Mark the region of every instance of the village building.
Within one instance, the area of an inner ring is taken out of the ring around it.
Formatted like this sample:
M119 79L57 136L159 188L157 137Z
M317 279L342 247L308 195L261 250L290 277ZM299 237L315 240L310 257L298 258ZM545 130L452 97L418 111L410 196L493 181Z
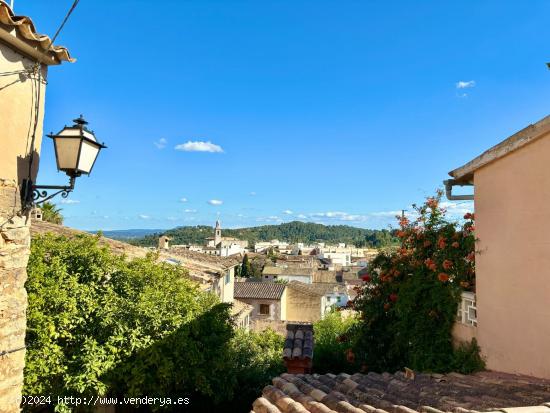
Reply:
M286 285L279 283L255 282L236 282L234 296L237 299L251 306L252 306L251 319L253 321L261 320L276 321L284 321L287 319L286 294Z
M5 412L19 412L25 360L25 343L27 296L24 285L27 277L26 267L30 252L30 210L21 202L21 188L25 179L35 181L39 165L43 127L48 67L74 61L66 48L53 45L49 37L36 31L34 24L29 17L15 15L6 2L0 1L0 159L0 353L0 411Z
M247 251L248 241L230 237L223 237L222 234L221 224L218 219L214 228L214 236L206 238L204 245L174 245L170 248L168 242L171 240L165 235L159 236L159 249L168 249L181 250L185 249L191 251L213 256L228 257L242 255Z
M271 249L273 249L281 253L283 253L287 251L289 247L289 243L280 241L278 240L270 240L272 241L262 242L256 242L254 246L254 252L258 253L265 252Z
M467 340L475 336L486 359L488 369L505 372L550 378L550 252L548 237L550 230L550 115L518 132L461 167L449 172L453 179L445 182L449 199L469 199L463 195L453 195L452 188L458 185L474 186L476 252L476 279L475 294L464 297L459 313L460 322L455 329L456 339Z

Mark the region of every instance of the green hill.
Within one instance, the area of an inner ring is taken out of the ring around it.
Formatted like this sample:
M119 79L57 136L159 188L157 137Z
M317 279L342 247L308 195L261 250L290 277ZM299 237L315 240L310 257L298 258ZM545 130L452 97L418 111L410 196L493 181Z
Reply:
M223 229L222 236L231 237L249 241L250 246L259 241L267 241L276 239L293 243L298 242L308 243L321 242L332 244L341 242L359 247L383 247L395 244L397 240L389 230L371 230L342 225L326 225L295 221L276 225L269 225L237 229ZM194 244L203 245L205 238L213 236L213 228L208 226L196 226L194 227L179 227L167 231L129 240L131 244L142 246L156 246L160 235L165 234L172 238L171 244Z

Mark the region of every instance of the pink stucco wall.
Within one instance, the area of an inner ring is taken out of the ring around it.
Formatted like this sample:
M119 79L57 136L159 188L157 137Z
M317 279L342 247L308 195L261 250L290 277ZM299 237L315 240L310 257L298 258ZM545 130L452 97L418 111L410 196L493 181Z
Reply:
M550 378L550 133L516 151L479 169L474 175L475 187L476 235L478 239L476 260L477 288L477 313L478 317L477 338L487 361L487 368L494 370Z

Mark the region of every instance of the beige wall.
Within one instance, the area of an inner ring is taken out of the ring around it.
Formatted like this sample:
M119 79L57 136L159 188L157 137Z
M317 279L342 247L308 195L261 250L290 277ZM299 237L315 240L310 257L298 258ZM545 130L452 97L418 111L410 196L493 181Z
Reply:
M476 236L478 240L476 262L477 285L478 341L487 360L488 369L550 378L550 136L546 136L478 170L474 175L475 188Z
M39 82L31 79L21 73L7 76L0 76L0 148L0 178L14 180L20 183L22 179L28 176L28 159L34 149L37 153L34 160L33 176L37 172L40 147L43 133L42 129L44 110L45 84L40 82L40 104L37 118L34 108ZM18 71L33 67L32 61L0 42L0 73ZM35 120L37 124L33 149L31 146ZM47 74L47 67L43 66L41 71L43 79Z
M234 297L235 269L231 268L229 271L230 275L229 283L226 283L226 276L224 275L219 277L216 282L216 287L214 291L218 296L222 302L228 303L232 303L234 301Z
M473 338L477 338L477 327L472 326L463 324L459 322L456 322L453 327L452 331L453 343L456 347L457 346L462 343L467 343L471 342Z
M260 320L273 321L285 321L282 300L256 299L249 299L239 298L239 300L245 302L253 307L251 314L251 321L256 322ZM268 315L260 314L260 304L270 305L270 314Z
M17 350L0 358L0 412L19 412L25 354L25 350L19 350L25 343L27 295L24 286L27 276L26 270L29 254L30 238L28 213L21 210L19 183L29 176L29 164L30 154L35 151L31 178L35 179L39 158L38 154L42 135L43 108L45 84L40 84L40 95L37 115L34 105L37 99L33 97L39 81L28 78L25 74L14 74L0 77L0 351ZM32 66L33 62L0 43L0 73L19 71ZM32 132L36 123L34 147L32 145ZM46 69L42 67L42 76L46 76Z
M320 320L322 317L322 299L323 297L315 295L306 294L289 287L287 287L287 299L286 303L287 311L287 320L293 322L314 322Z

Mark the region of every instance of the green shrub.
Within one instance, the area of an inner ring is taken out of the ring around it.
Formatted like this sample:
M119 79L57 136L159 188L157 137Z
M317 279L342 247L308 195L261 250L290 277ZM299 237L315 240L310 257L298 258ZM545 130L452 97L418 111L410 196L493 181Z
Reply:
M462 343L455 349L454 356L453 370L463 374L470 374L475 372L485 370L485 362L480 353L480 349L476 339L474 337L471 342Z
M271 384L271 379L279 375L285 371L282 355L284 344L284 337L269 329L262 332L249 332L239 329L231 342L231 348L233 368L232 376L235 378L237 391L231 401L223 406L227 408L232 407L231 411L247 411L266 385Z
M347 351L350 347L346 340L351 328L356 322L356 319L352 317L344 318L341 312L337 311L332 311L321 320L314 323L315 344L314 351L313 367L315 372L320 374L327 373L353 372L354 367L347 359Z
M182 267L155 263L155 256L129 261L114 255L98 243L98 237L85 235L72 238L48 235L33 240L26 287L28 292L27 347L24 395L73 396L188 397L192 400L186 411L209 412L238 402L241 408L248 408L262 387L274 376L281 372L281 353L283 338L271 332L258 334L235 331L230 316L230 305L219 302L214 295L201 292ZM59 405L57 411L70 411L69 407Z

